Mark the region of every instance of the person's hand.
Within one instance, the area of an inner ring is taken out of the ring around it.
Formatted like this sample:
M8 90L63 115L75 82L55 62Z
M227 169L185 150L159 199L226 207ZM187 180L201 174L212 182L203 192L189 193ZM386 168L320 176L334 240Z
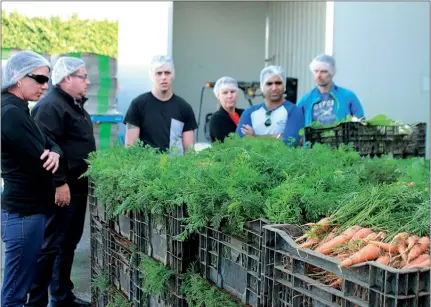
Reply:
M253 128L249 125L246 124L242 126L241 131L243 134L253 136L255 135L254 132Z
M58 153L52 152L46 149L42 154L40 158L41 160L47 159L43 165L44 168L48 171L50 171L52 168L52 173L55 173L58 168L59 164L59 160L60 156Z
M57 205L61 207L70 205L70 201L71 197L70 194L70 190L67 184L65 184L61 186L56 188L55 199L56 206Z

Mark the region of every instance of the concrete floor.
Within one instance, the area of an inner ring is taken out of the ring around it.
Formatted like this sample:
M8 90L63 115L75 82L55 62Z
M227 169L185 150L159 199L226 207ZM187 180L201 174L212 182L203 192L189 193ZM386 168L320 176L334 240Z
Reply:
M91 257L90 250L90 220L89 215L87 210L87 213L83 235L75 253L74 265L73 266L71 279L75 286L74 293L79 297L86 300L90 301L91 296L90 287L90 271L91 273L90 262ZM1 249L1 284L3 280L4 262L4 246L2 242Z

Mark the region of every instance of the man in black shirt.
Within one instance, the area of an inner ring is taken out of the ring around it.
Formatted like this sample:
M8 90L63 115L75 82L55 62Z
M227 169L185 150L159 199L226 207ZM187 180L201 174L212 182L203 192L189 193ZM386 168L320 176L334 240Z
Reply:
M151 63L150 74L154 85L152 91L141 95L134 99L129 107L124 122L127 126L125 143L126 147L131 146L138 138L146 145L157 148L163 151L170 150L179 154L183 154L188 149L194 146L194 131L197 127L197 124L194 113L190 105L184 99L172 93L172 83L175 73L173 61L170 57L164 56L156 56Z
M47 306L48 300L48 286L51 294L51 306L91 306L91 304L75 297L72 292L73 284L70 278L75 249L81 238L83 232L87 202L88 190L88 178L79 178L88 168L85 161L89 153L96 150L91 118L84 108L86 91L89 84L85 63L80 59L72 57L60 57L54 67L52 74L52 83L54 87L44 98L39 101L32 111L32 115L39 126L49 137L61 147L64 153L64 159L60 161L60 166L54 178L56 188L55 201L57 205L56 212L48 218L45 233L45 239L37 267L37 272L35 277L27 306Z

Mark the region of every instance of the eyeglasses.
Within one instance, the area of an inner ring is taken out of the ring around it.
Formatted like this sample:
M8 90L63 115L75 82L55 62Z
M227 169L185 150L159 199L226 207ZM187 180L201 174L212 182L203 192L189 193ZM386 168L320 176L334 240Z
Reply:
M71 74L71 76L79 78L83 80L87 80L88 79L88 75L87 74L81 75Z
M267 112L266 110L266 117L267 117L264 123L265 126L267 127L271 126L272 122L271 121L270 115L271 117L272 110L268 110Z
M44 84L48 82L49 81L49 77L48 77L44 75L28 74L26 76L33 79L38 83L40 84Z

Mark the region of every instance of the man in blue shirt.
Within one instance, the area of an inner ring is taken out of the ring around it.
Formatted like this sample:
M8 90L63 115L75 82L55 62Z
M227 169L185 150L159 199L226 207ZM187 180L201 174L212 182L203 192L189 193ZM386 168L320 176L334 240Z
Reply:
M283 68L279 66L268 66L261 71L260 78L260 85L264 98L264 102L250 107L242 113L236 132L242 137L246 135L255 137L266 136L271 136L277 138L283 139L286 144L297 146L300 139L299 130L304 127L304 115L302 109L297 107L295 104L285 99L283 95L285 91L286 74Z
M350 90L337 86L332 80L335 75L336 70L334 57L324 54L318 56L311 62L310 67L315 79L317 86L313 89L301 97L297 104L297 106L302 108L305 116L305 126L309 126L312 122L317 121L321 124L331 124L344 119L348 116L364 117L364 112L362 106L356 95Z

